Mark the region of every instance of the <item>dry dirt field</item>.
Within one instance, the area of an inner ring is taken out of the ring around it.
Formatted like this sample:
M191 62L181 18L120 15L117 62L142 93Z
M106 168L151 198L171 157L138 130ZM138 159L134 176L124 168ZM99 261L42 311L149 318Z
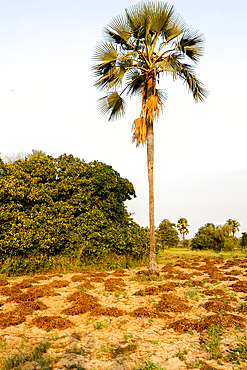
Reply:
M247 258L232 258L224 259L220 257L209 258L199 257L184 259L180 257L175 259L172 264L165 261L159 268L161 272L159 277L151 279L144 268L132 270L121 270L105 272L84 271L79 273L69 274L38 275L33 277L24 277L0 279L0 369L80 369L93 370L156 369L177 370L192 369L211 370L215 369L234 370L247 369L247 333L246 329L247 307Z

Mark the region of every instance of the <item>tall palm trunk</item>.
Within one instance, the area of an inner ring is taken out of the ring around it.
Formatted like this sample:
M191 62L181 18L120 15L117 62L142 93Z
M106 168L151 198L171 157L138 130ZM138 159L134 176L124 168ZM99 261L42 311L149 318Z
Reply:
M153 126L153 122L150 122L147 126L147 159L148 171L149 193L149 210L150 232L150 250L149 267L148 269L150 274L158 274L158 270L156 258L155 237L154 211L154 196L153 173L154 151L154 143Z
M147 159L148 171L149 193L149 211L150 233L150 250L149 267L148 269L150 274L158 274L158 270L156 258L155 237L154 209L154 193L153 176L154 154L154 143L153 122L153 118L152 120L149 115L147 118ZM155 73L153 70L147 79L146 99L144 100L148 101L149 97L155 94L156 82L156 78Z

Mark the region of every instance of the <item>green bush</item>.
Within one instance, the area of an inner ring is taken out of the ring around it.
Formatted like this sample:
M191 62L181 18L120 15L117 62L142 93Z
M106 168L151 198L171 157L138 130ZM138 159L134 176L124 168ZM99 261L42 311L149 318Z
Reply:
M160 222L159 226L156 232L157 251L162 250L166 248L174 248L178 246L179 240L178 232L175 224L170 222L168 219L164 219L164 220Z
M204 227L200 227L195 235L195 236L191 241L191 250L195 250L216 249L216 242L214 237L216 229L214 224L210 223L208 223L203 226Z
M239 241L237 237L233 236L229 236L228 239L227 237L223 244L223 250L226 251L233 251L235 249L239 248Z
M242 249L245 249L247 245L247 232L243 232L242 235L240 242L240 245Z
M192 250L202 250L211 249L215 249L215 243L213 238L208 235L202 234L198 234L200 235L196 235L192 240L190 245Z
M185 239L184 241L183 239L182 246L184 248L190 248L190 240L189 239Z
M129 254L139 259L148 252L149 237L147 231L132 220L127 211L123 201L130 200L135 194L133 186L127 179L123 179L112 167L97 161L87 163L70 155L62 155L56 158L43 154L33 156L7 164L0 160L0 259L5 260L9 257L21 257L27 263L29 257L33 264L30 268L37 264L32 259L34 255L49 257L61 254L67 256L77 256L79 252L82 258L96 258L110 254L122 255ZM18 258L13 260L22 263ZM27 265L18 267L25 269Z

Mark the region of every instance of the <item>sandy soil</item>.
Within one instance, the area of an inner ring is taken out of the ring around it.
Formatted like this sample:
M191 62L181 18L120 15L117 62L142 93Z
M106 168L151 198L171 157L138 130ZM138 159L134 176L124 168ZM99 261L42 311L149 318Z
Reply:
M164 369L168 370L201 369L205 370L222 369L228 370L247 369L247 334L246 330L247 306L247 258L236 258L232 259L196 257L184 260L179 258L172 264L159 265L160 277L151 279L145 269L99 272L85 271L75 274L58 274L4 279L0 279L0 369L33 369L85 369L89 370L108 369L118 370L125 369ZM38 359L31 355L39 344L48 343L47 348ZM18 365L18 358L26 358Z

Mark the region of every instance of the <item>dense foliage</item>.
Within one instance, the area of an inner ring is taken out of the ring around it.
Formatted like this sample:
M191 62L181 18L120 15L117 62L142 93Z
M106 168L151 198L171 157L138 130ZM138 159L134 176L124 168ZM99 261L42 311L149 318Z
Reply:
M229 251L239 247L239 240L235 237L233 232L232 227L227 221L223 226L221 225L216 226L212 223L206 223L203 227L199 228L195 236L191 242L191 250L197 250L212 249L216 251L225 250Z
M164 219L159 225L159 226L156 232L156 239L159 249L170 248L174 248L178 246L179 240L178 231L176 230L176 226L175 224L170 222L168 219Z
M129 254L133 256L140 257L148 250L148 233L130 218L123 202L136 195L133 186L127 179L123 179L112 167L97 161L87 163L70 155L62 155L57 158L42 154L38 154L7 164L0 160L0 254L2 258L8 256L26 256L36 253L50 256L62 253L73 255L79 251L82 257L99 256L111 253L120 254Z
M243 232L242 235L240 243L241 248L244 249L246 248L247 244L247 232Z

